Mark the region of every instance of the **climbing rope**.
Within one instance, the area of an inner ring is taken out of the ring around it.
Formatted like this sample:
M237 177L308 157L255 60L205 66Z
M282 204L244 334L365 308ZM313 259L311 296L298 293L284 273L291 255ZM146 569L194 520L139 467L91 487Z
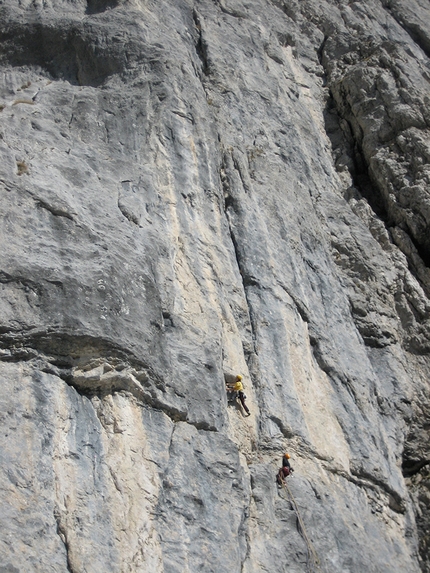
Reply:
M321 563L312 543L309 538L307 534L306 529L297 504L291 491L289 487L285 481L283 481L282 487L287 491L288 499L292 507L295 512L297 518L298 530L306 544L307 550L307 573L316 573L317 569L319 569Z

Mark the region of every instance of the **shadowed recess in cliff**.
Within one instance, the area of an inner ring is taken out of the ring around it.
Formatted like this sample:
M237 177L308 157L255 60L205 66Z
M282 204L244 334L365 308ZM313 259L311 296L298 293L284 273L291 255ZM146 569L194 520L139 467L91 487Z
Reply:
M420 470L430 464L430 460L426 459L422 460L416 460L404 458L402 464L402 472L405 477L410 477L415 475L420 472Z
M91 15L101 13L107 11L105 10L110 10L116 7L120 4L120 0L88 0L87 5L86 13Z
M110 76L123 73L137 62L144 64L154 65L160 58L161 46L151 46L139 43L136 37L139 31L128 25L121 34L111 26L109 21L62 22L57 26L34 21L24 22L14 22L0 28L0 63L18 67L28 66L40 68L53 78L67 81L74 85L98 87L103 84ZM121 22L122 14L115 13L115 20Z
M189 420L187 404L183 397L178 395L150 366L134 356L131 352L108 340L87 335L79 335L63 332L9 333L0 336L0 362L32 362L43 372L56 375L83 395L89 397L97 396L101 398L116 392L127 391L143 404L164 412L174 421L188 422L198 429L217 432L217 428L204 420Z
M26 66L39 67L46 71L52 78L65 80L76 85L99 86L111 75L124 70L124 61L120 52L115 53L111 46L106 42L97 46L89 34L79 27L69 26L62 28L53 27L39 23L23 25L16 24L3 30L0 36L0 44L2 48L1 61L14 66Z
M427 136L424 123L417 128L421 135L412 137L408 132L410 125L409 115L416 112L414 107L397 103L403 96L400 87L397 93L390 83L390 76L395 77L401 73L392 63L388 73L384 72L383 62L387 61L387 53L400 60L398 49L390 41L379 46L366 48L362 53L355 45L344 56L340 47L333 41L324 52L328 43L323 42L319 56L320 63L325 67L330 93L324 111L325 131L331 142L334 162L339 172L348 172L353 184L343 192L348 202L352 197L365 199L378 219L382 222L389 237L392 228L397 227L407 234L424 266L430 268L430 253L428 209L426 193L421 180L420 164L425 165L427 155L419 141L421 136L424 141ZM426 291L428 287L410 252L398 244L408 259L410 269ZM408 145L418 159L405 162L403 146ZM396 101L398 114L395 119L391 118L391 112L387 103L388 97ZM385 93L378 85L383 81L377 78L386 73ZM367 89L354 91L354 87L361 80ZM365 56L373 62L367 70ZM373 114L380 118L379 124L373 120ZM340 58L336 62L334 56Z
M348 169L353 181L354 186L367 201L377 216L389 227L390 223L383 199L380 193L371 180L366 162L362 154L360 144L354 136L352 127L348 120L344 118L339 114L335 99L330 95L327 100L325 108L323 113L326 133L331 142L333 158L337 169L341 171Z

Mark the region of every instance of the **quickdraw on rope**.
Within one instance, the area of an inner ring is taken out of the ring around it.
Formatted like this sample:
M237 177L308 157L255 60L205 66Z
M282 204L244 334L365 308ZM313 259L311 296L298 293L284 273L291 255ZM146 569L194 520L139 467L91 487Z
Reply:
M307 550L307 573L316 573L320 566L320 561L318 556L306 532L305 526L302 518L297 504L287 483L283 480L282 487L287 491L288 499L296 515L297 519L298 531L302 537L306 544Z

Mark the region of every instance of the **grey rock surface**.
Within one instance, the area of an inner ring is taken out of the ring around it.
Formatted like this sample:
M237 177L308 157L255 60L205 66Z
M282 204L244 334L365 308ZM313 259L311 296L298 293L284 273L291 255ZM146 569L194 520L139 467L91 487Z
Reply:
M352 573L430 572L430 460L428 383L430 371L430 139L429 135L430 9L424 0L366 0L362 2L301 0L98 0L33 2L5 0L0 5L0 240L0 424L0 572L143 573L255 573L265 571ZM247 417L239 402L228 402L224 381L241 372L251 416ZM274 480L284 451L290 452L295 471L284 489Z

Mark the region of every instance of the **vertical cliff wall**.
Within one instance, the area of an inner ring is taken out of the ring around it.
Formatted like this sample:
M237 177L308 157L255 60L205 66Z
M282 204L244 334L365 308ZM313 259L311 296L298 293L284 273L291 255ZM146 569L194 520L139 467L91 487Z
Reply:
M141 573L255 573L265 571L352 573L429 572L430 458L428 430L430 351L430 107L430 10L425 0L143 0L3 1L0 6L0 192L1 226L0 299L1 449L0 572ZM226 398L225 376L242 373L251 416ZM278 487L274 479L284 451L290 452L295 470L287 490Z

